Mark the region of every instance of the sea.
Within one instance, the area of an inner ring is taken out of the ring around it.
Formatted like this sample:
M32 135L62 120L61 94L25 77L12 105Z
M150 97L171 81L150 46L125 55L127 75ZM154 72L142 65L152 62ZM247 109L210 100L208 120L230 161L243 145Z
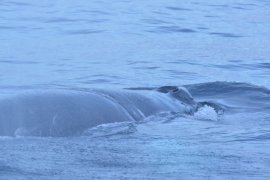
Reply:
M243 180L248 179L265 180L270 179L270 13L270 0L103 0L0 0L0 128L2 132L12 125L10 118L15 116L20 119L19 108L32 112L35 105L35 119L44 119L45 113L54 108L44 109L42 104L46 99L46 95L34 98L38 103L28 107L26 103L19 107L15 104L25 94L30 95L39 92L66 92L86 93L96 89L121 93L128 91L155 91L161 87L182 87L197 102L210 102L199 108L194 113L186 114L165 111L145 116L139 121L127 121L103 123L83 130L80 134L55 136L49 134L42 136L21 133L20 129L9 135L1 134L0 139L0 180L66 180L115 179L151 179L156 180L172 179ZM113 112L107 112L105 107L100 106L95 117L113 117ZM80 115L67 118L79 122ZM43 113L38 114L41 108Z

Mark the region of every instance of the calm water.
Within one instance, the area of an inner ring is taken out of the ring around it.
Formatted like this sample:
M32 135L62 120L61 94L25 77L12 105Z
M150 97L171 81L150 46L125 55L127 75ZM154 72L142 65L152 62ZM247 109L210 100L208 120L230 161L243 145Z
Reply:
M270 89L270 20L270 2L266 0L179 1L173 0L139 0L135 1L127 0L110 1L100 0L93 1L81 0L36 1L32 0L0 0L0 107L4 107L6 97L16 99L16 95L26 92L34 93L41 90L60 91L64 90L85 91L96 88L101 89L119 91L126 88L149 88L165 86L185 86L197 102L202 101L212 101L226 107L224 113L218 114L208 105L192 115L181 115L173 113L160 113L147 117L140 123L129 122L108 124L89 129L78 137L14 137L4 136L0 137L0 179L92 179L96 178L107 179L270 179L270 173ZM2 128L7 124L0 122ZM12 112L16 114L16 107Z

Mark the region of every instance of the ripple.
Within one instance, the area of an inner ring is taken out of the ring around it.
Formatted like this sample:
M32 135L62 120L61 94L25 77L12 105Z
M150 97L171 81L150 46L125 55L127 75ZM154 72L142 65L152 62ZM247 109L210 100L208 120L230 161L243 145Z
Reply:
M152 13L159 15L164 15L166 16L171 15L169 13L160 11L152 11Z
M243 10L248 10L248 9L243 7L237 6L233 7L234 9Z
M102 33L106 31L104 30L93 30L85 29L83 30L78 30L66 31L67 34L74 35L80 35L93 34Z
M156 31L149 31L151 32L166 33L194 33L198 31L188 28L182 28L178 26L161 26L159 27L158 27Z
M259 6L257 4L251 3L234 3L236 4L244 6Z
M145 66L141 67L134 67L134 69L140 69L153 70L160 69L160 67L156 66Z
M12 26L6 25L8 26L4 25L0 25L0 30L13 30L24 29L28 29L28 27L22 26Z
M232 38L240 38L245 36L242 36L230 33L215 32L212 32L208 34L217 36L221 37Z
M4 2L8 5L12 5L21 6L32 6L32 4L21 2L10 1L8 2Z
M126 64L130 65L143 64L148 64L151 62L145 61L128 61L128 63Z
M38 62L32 61L27 61L13 60L0 60L0 64L4 63L7 64L40 64Z
M207 6L213 7L222 8L229 8L231 6L224 4L212 4Z
M204 27L197 27L197 29L202 30L208 30L210 28Z
M73 12L76 13L80 14L85 13L93 15L111 15L113 14L100 10L90 10L82 9L78 9Z
M175 11L192 11L192 10L188 8L184 8L178 7L169 6L165 8L167 8L167 9Z
M210 18L221 18L219 16L215 15L206 15L203 17Z
M0 164L0 174L7 174L12 175L10 174L15 174L21 171L21 170L14 167L9 166L4 164Z
M251 64L243 63L237 63L239 62L243 62L239 60L232 61L234 60L229 61L234 63L226 64L218 64L210 65L217 68L220 68L230 70L239 70L243 69L250 70L257 70L270 69L270 63L255 63L253 64L249 63Z
M6 30L14 29L16 27L8 26L0 26L0 30L3 29L8 29Z
M55 17L50 19L45 20L45 23L55 23L70 22L77 22L82 20L80 19L74 19L59 17Z
M106 79L93 79L95 80L90 80L86 81L88 80L82 82L85 83L92 83L90 84L95 83L93 84L100 83L110 83L113 81Z
M70 23L79 22L94 23L99 23L109 21L106 19L91 19L93 20L89 19L75 19L60 17L53 17L55 18L47 19L43 22L48 23Z
M257 64L258 67L263 68L270 69L270 63L261 63Z
M163 70L168 73L172 76L177 78L180 77L184 77L190 79L191 79L198 76L198 74L193 72L182 71L178 70Z
M152 19L148 18L150 19L141 19L142 21L147 23L150 24L155 24L153 25L158 24L170 24L170 22L162 20L156 19Z
M170 61L167 63L174 64L186 64L194 66L204 66L204 65L200 63L196 63L188 60L176 60L174 61Z

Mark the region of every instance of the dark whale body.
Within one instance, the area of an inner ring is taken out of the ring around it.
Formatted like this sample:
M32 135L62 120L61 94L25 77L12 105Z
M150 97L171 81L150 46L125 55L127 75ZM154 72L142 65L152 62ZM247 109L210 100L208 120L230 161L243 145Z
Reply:
M128 90L116 91L94 90L89 92L73 91L57 91L35 92L25 93L0 100L0 136L13 136L17 134L36 136L70 136L78 134L87 129L102 124L107 123L129 121L138 121L142 120L146 117L157 113L167 111L185 113L193 113L198 106L189 93L185 89L172 86L165 86L154 90Z

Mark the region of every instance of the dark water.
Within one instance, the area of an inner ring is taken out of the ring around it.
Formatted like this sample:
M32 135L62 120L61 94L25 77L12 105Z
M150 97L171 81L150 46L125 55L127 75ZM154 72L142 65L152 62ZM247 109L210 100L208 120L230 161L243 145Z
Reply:
M196 102L209 102L191 114L168 111L153 113L144 117L139 121L121 121L105 119L109 122L115 122L85 129L80 135L68 137L43 137L27 136L23 133L0 137L0 179L159 179L270 179L270 155L269 151L270 123L270 42L270 2L265 0L207 1L198 0L192 1L158 0L85 1L68 1L1 0L0 5L0 129L7 129L10 119L4 117L15 117L19 120L22 112L39 121L56 112L49 108L50 102L45 106L42 100L28 101L18 108L19 97L26 92L34 97L37 92L48 91L85 93L97 89L120 92L124 90L138 92L148 89L151 95L146 95L150 102L158 102L162 105L168 105L167 96L152 96L153 89L163 86L185 86ZM67 115L71 112L77 112L78 105L74 109L60 112ZM121 100L123 108L131 108L130 103ZM92 112L103 117L102 108ZM218 112L215 106L222 107L222 113ZM116 117L114 113L107 113L108 117ZM66 118L75 122L79 115L73 118ZM77 98L74 102L85 102ZM10 102L15 103L11 106L7 106ZM57 106L53 102L51 108ZM57 108L69 107L64 105ZM31 114L34 110L35 116Z

